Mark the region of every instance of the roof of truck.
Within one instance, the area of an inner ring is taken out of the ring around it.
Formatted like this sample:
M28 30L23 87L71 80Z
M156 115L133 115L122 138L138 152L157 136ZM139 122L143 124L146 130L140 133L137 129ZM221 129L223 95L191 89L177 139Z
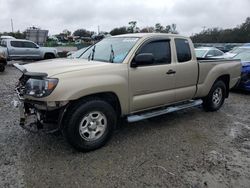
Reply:
M188 37L177 34L163 33L133 33L129 34L125 34L113 36L111 37L135 37L139 38L146 37L161 36L177 37L179 37L188 38Z

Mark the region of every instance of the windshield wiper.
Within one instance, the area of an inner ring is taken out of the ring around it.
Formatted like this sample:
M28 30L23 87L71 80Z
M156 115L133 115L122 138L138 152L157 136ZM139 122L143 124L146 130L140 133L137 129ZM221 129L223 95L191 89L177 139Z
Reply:
M115 56L112 44L111 45L111 49L110 56L110 60L108 60L112 63L114 63L114 60Z
M91 53L90 53L88 57L88 61L93 60L94 60L95 49L96 45L94 45L94 46Z

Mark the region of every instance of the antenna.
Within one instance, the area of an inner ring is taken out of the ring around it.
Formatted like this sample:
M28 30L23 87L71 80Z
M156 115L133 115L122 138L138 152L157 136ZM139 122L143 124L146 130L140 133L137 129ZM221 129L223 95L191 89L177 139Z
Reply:
M12 17L11 19L11 24L12 34L14 32L13 23Z

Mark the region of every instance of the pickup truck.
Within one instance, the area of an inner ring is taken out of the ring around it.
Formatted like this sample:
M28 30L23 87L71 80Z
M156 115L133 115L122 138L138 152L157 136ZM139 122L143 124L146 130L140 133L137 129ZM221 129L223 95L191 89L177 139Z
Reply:
M0 53L5 55L5 58L8 60L34 60L51 59L57 57L57 51L55 48L41 47L33 42L28 40L12 39L2 39L0 45Z
M183 109L202 105L206 111L215 111L220 109L229 94L229 90L236 85L240 78L241 64L239 60L197 60L192 41L187 37L169 34L140 34L122 35L106 38L90 47L85 51L79 59L58 59L40 63L22 65L14 64L23 73L16 87L16 91L20 102L15 101L20 110L20 126L33 132L43 130L47 132L60 130L72 146L81 151L88 151L96 149L104 145L110 138L119 120L125 118L129 122L134 122Z

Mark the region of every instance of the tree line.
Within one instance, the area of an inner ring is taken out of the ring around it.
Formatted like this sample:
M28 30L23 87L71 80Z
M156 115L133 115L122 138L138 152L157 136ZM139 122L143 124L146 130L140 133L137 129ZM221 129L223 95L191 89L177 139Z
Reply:
M245 22L240 25L236 27L231 29L211 28L205 29L199 33L192 35L191 38L194 43L243 43L250 42L250 16L245 21ZM177 28L176 24L173 24L164 26L158 22L153 26L146 27L142 28L139 28L136 21L130 21L127 26L117 27L113 29L109 32L101 32L101 34L108 34L115 35L131 33L150 33L154 32L161 33L171 33L178 34ZM97 33L93 32L95 31L90 31L86 29L79 29L73 32L73 33L66 29L66 30L55 36L69 36L90 37ZM0 33L0 35L7 35L22 39L26 37L26 32L16 31L18 32L8 32Z
M250 17L248 17L245 21L245 22L240 25L236 27L231 29L227 29L215 28L206 29L199 33L192 36L191 37L192 41L195 43L243 43L250 42Z
M146 27L142 28L137 27L137 22L135 21L130 21L127 26L118 27L113 29L109 32L102 31L101 34L108 34L115 35L131 33L137 33L141 32L148 33L156 32L161 33L176 33L177 35L178 31L176 29L176 24L175 24L164 26L159 23L155 24L155 26ZM66 29L60 33L55 35L55 36L61 38L59 37L69 36L72 34L73 36L86 37L90 37L97 33L96 32L87 30L88 29L77 29L76 31L72 32ZM26 35L26 31L22 32L18 31L16 32L8 32L0 33L0 36L5 35L12 36L16 38L24 39Z

